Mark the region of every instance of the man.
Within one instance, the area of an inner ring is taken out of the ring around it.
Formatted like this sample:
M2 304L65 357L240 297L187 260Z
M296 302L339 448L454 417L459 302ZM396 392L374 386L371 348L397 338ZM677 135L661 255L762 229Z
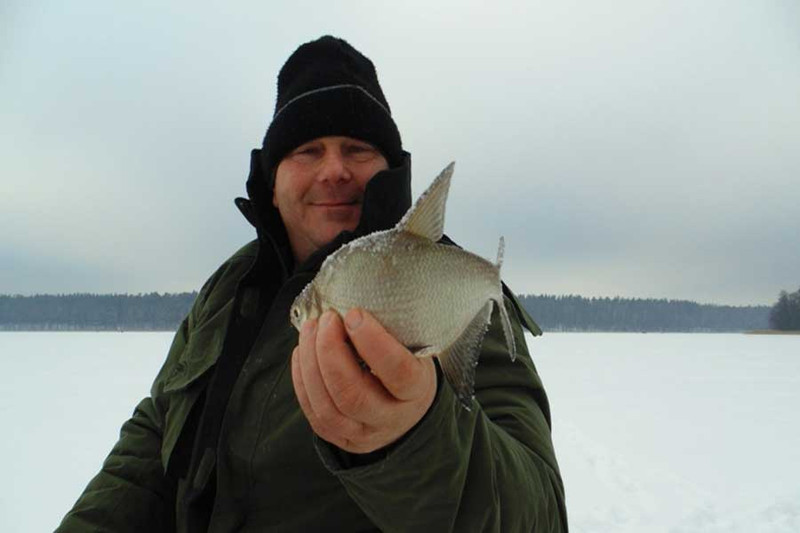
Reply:
M535 333L539 330L506 290L520 357L511 363L496 315L482 345L472 409L464 410L430 358L417 360L369 314L355 308L342 317L330 312L304 326L299 335L288 323L288 308L328 254L355 237L393 226L410 206L410 157L404 150L372 63L343 40L327 37L300 46L280 70L276 110L260 150L253 150L247 187L250 200L237 199L237 204L256 230L258 238L225 262L205 284L178 332L149 396L139 404L104 465L60 525L59 531L480 531L566 531L563 488L550 437L549 410L545 393L525 347L522 324Z

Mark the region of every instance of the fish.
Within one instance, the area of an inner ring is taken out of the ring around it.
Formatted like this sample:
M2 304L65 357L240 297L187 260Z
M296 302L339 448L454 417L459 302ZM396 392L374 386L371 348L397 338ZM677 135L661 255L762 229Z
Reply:
M455 164L453 161L442 171L393 228L371 233L344 244L325 259L315 277L301 291L290 308L290 322L299 331L305 321L318 318L327 310L334 310L343 317L350 308L361 308L372 314L384 328L417 357L436 357L445 378L464 407L469 409L474 396L474 377L482 341L490 322L493 306L497 306L507 347L513 362L517 353L510 320L504 305L500 272L504 250L504 238L500 237L497 258L494 263L459 247L439 242L443 235L446 204Z

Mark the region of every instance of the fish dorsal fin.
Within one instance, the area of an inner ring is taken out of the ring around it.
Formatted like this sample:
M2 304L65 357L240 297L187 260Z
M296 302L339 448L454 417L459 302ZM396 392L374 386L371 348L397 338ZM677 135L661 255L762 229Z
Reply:
M441 238L443 233L446 202L455 162L451 162L436 178L426 191L420 196L412 207L403 217L397 225L397 229L417 235L435 242Z
M454 343L437 356L444 375L462 405L469 411L474 393L475 368L478 362L478 358L482 341L490 321L493 303L490 299L484 305Z

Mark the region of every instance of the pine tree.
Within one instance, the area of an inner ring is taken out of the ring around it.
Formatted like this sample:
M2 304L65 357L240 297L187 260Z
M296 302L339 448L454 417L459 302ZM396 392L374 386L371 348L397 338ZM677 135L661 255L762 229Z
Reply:
M778 300L771 309L769 318L770 328L783 331L796 330L800 330L800 289L792 294L781 290Z

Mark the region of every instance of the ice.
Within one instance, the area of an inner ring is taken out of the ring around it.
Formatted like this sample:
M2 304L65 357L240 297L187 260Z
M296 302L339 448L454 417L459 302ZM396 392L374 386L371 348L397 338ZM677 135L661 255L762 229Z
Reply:
M795 422L800 397L800 337L755 336L740 334L684 334L546 333L543 337L527 340L551 401L556 449L565 483L571 531L658 532L800 532L800 430Z
M527 341L550 397L556 449L566 487L571 532L651 532L734 533L755 531L771 533L800 532L800 426L796 420L800 401L800 337L711 334L549 333ZM98 469L117 437L120 426L147 393L168 349L172 333L0 333L0 356L7 366L0 379L0 422L4 430L0 445L0 467L7 484L0 494L0 532L52 531Z
M6 482L5 489L0 489L0 531L11 533L52 531L97 471L118 437L120 426L130 416L139 400L148 395L150 386L163 361L172 338L172 333L55 332L39 333L0 332L0 356L6 369L0 378L0 423L4 435L0 442L0 469Z

